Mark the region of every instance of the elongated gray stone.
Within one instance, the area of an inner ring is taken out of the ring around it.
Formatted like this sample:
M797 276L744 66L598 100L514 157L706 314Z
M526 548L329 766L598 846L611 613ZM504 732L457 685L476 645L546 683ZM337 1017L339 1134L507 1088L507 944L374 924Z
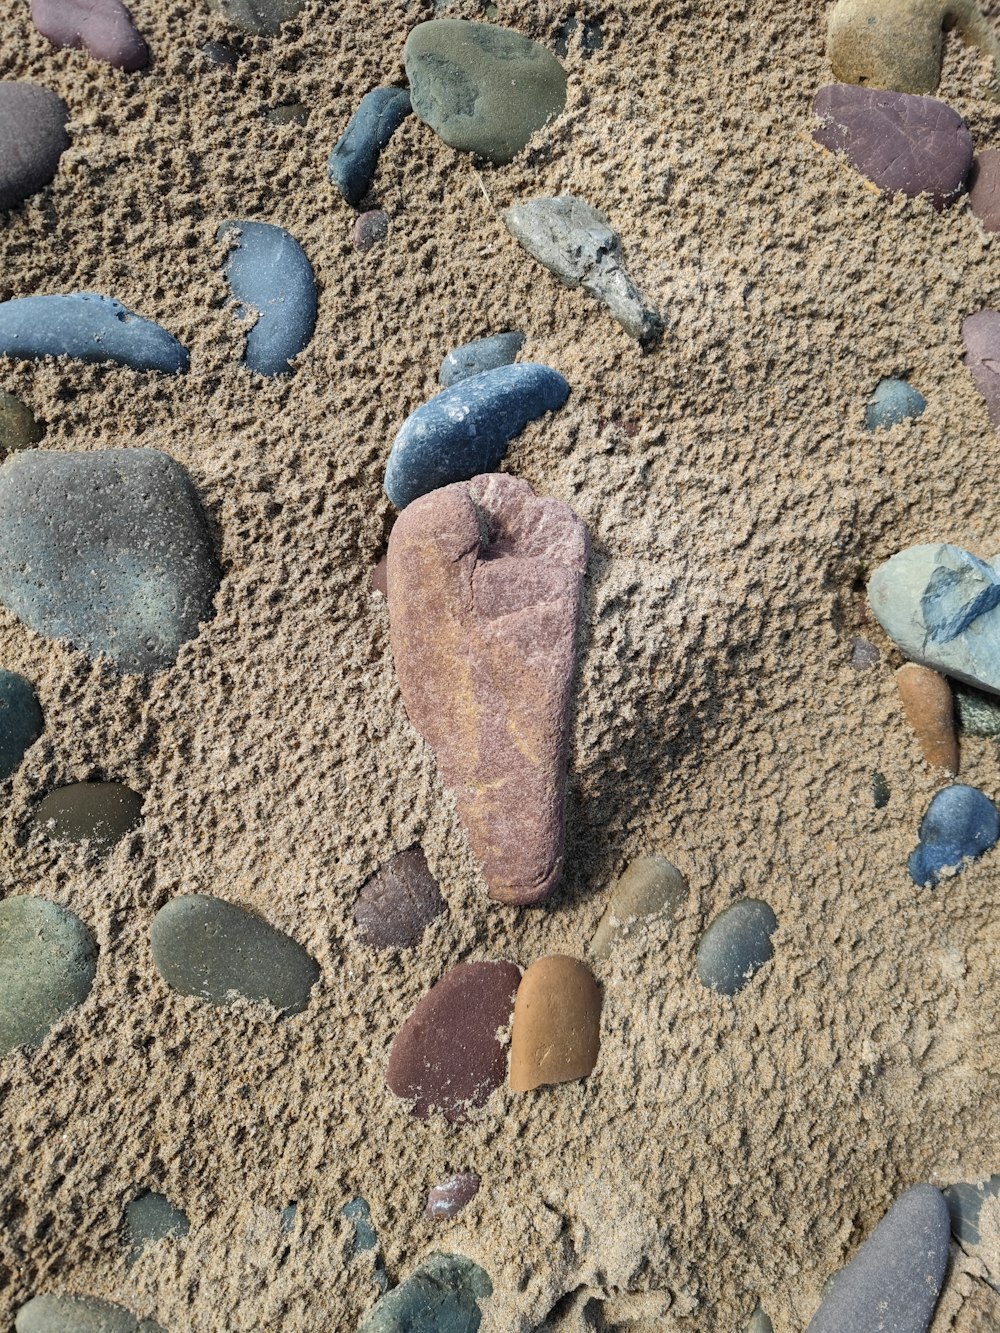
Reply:
M146 1190L130 1201L125 1208L125 1231L130 1250L127 1262L130 1267L139 1259L147 1247L163 1239L186 1236L189 1231L189 1221L185 1212L172 1204L163 1193Z
M211 618L220 574L197 493L182 465L159 451L133 448L68 453L32 449L11 456L0 469L0 602L38 634L65 639L91 655L107 654L123 672L152 673L173 665L181 644L197 636L201 622Z
M528 253L570 287L582 286L587 293L603 304L618 323L645 348L653 347L663 337L664 327L660 314L643 302L640 292L624 266L621 240L604 214L573 194L549 198L541 198L509 208L503 216L507 228Z
M32 823L50 843L60 846L87 841L98 854L107 853L133 829L141 820L142 799L137 793L121 783L83 782L60 787L47 794L36 809Z
M30 745L42 734L44 722L37 696L29 682L15 673L0 668L0 782L10 776L16 770Z
M56 172L62 154L71 142L64 128L69 114L66 104L47 87L24 80L0 82L0 212L14 208L50 183Z
M492 1295L492 1282L483 1268L467 1258L433 1253L400 1285L382 1297L360 1326L358 1333L478 1333L482 1316L480 1302Z
M13 896L0 901L0 1057L20 1046L39 1046L59 1018L86 999L96 974L97 946L85 924L68 909L36 896Z
M278 33L282 24L297 15L303 7L305 0L208 0L211 9L221 14L231 23L248 33L264 36L273 36Z
M464 344L451 352L445 358L439 371L439 382L445 387L450 387L476 375L513 363L524 344L524 334L515 330L496 334Z
M743 989L758 970L774 956L770 937L777 928L777 920L770 906L761 900L743 899L719 914L705 931L697 950L697 972L704 985L720 994L731 996Z
M15 1333L153 1333L160 1327L151 1321L140 1321L124 1307L93 1297L43 1294L36 1296L21 1307L15 1319Z
M346 129L331 153L328 163L329 176L347 203L354 207L360 203L371 187L381 151L386 147L395 131L411 111L410 97L406 89L391 87L378 87L364 96Z
M48 356L65 356L91 363L113 361L139 371L155 370L170 374L187 372L190 362L189 353L177 339L161 326L134 313L116 299L91 292L23 297L0 303L0 354L23 359L38 359Z
M293 371L289 361L302 352L312 338L317 316L317 297L314 271L302 247L287 231L271 224L247 221L229 221L220 226L219 237L234 234L238 241L226 260L225 274L244 318L252 311L259 312L258 318L247 334L243 362L250 370L265 376L287 375Z
M979 1223L980 1216L984 1202L1000 1195L1000 1174L996 1174L979 1184L959 1182L942 1191L948 1207L952 1232L956 1239L965 1244L978 1245L982 1240Z
M311 989L321 974L318 965L297 941L241 907L211 896L198 894L175 897L156 913L150 937L154 962L165 981L177 991L223 1006L239 996L258 1003L266 1002L289 1014L297 1014L308 1006Z

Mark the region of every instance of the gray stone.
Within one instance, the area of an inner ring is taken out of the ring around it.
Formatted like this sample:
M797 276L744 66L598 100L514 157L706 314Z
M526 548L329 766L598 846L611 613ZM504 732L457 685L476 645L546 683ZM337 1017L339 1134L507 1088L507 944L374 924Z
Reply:
M142 797L121 783L84 782L66 785L47 794L35 810L32 819L33 826L54 846L63 846L86 841L97 854L109 853L141 821Z
M928 1333L948 1262L950 1227L948 1208L941 1192L929 1185L916 1185L902 1195L849 1264L834 1279L820 1307L808 1326L808 1333L914 1333Z
M293 124L301 126L306 124L308 120L308 109L304 104L296 102L283 104L270 109L266 113L266 119L271 124L279 126Z
M952 1232L956 1240L969 1245L978 1245L982 1239L979 1224L982 1207L987 1200L1000 1196L1000 1173L979 1184L960 1182L946 1188L943 1193L948 1207Z
M26 751L42 733L44 722L37 696L29 682L15 673L0 668L0 781L10 777L21 762Z
M0 470L0 602L37 633L66 640L92 656L107 654L123 672L150 674L173 665L181 645L198 635L201 622L211 618L220 575L199 498L186 471L175 460L155 450L131 448L78 452L26 451L10 457Z
M405 949L416 945L431 922L448 910L421 848L412 848L389 859L363 886L354 907L354 918L366 942L377 949L394 948Z
M519 33L506 28L459 19L442 19L424 22L413 28L404 46L404 61L414 113L453 148L475 153L496 164L510 162L536 131L565 108L567 72L548 50Z
M282 1228L287 1234L291 1234L294 1228L297 1219L298 1211L298 1204L294 1202L281 1209L280 1218Z
M123 1307L94 1297L50 1295L46 1294L34 1297L21 1307L15 1319L15 1333L150 1333L159 1326L147 1321L139 1322L133 1314Z
M577 196L565 195L551 198L540 198L510 208L503 216L507 228L528 253L570 287L582 286L586 292L605 306L616 321L646 349L661 341L664 330L662 318L654 309L645 305L638 289L624 266L621 240L604 214Z
M883 378L879 382L865 411L865 428L871 432L880 429L887 429L906 420L920 418L927 405L925 397L905 381L895 378Z
M126 1205L125 1214L125 1233L130 1250L127 1262L130 1267L139 1259L147 1247L163 1239L186 1236L189 1231L189 1221L185 1212L174 1206L166 1196L159 1192L146 1190Z
M330 154L328 165L329 177L349 205L357 207L371 188L381 151L386 147L394 133L411 111L410 97L406 89L380 86L364 96L346 129Z
M480 1302L492 1295L493 1288L488 1274L476 1263L461 1256L432 1254L400 1285L382 1297L360 1326L358 1333L478 1333L482 1316Z
M289 362L307 346L312 337L317 317L317 296L315 276L307 256L296 240L285 229L266 223L230 220L219 228L219 238L232 234L237 242L226 259L225 275L240 307L240 318L246 318L252 310L259 315L247 334L243 363L252 371L265 376L288 375L292 370Z
M173 898L155 915L151 935L153 961L166 982L176 990L223 1006L239 996L291 1014L301 1013L309 1003L311 989L321 975L318 965L296 940L241 907L207 895L194 894Z
M980 691L964 684L957 684L952 688L958 722L961 730L968 734L996 740L1000 738L1000 698Z
M753 1313L747 1326L746 1333L773 1333L773 1326L772 1322L759 1304Z
M720 994L732 996L742 990L757 971L774 956L770 937L777 928L778 922L770 906L761 900L743 899L719 914L705 931L697 950L697 972L704 985Z
M591 951L598 958L608 958L617 940L639 921L661 915L674 917L688 896L688 886L683 874L664 857L648 856L635 859L623 873L611 893L607 907L591 942Z
M282 24L297 15L304 6L305 0L209 0L209 7L222 15L230 22L245 32L263 36L273 36L278 33Z
M857 635L851 642L852 653L851 660L851 666L858 672L868 671L877 668L880 663L880 654L878 648L868 640Z
M341 1215L353 1224L354 1232L352 1251L356 1255L377 1251L379 1246L378 1237L371 1220L369 1205L362 1196L356 1196L341 1208ZM373 1257L374 1263L374 1280L380 1292L386 1292L389 1287L389 1281L381 1256L376 1253Z
M36 419L28 407L13 395L0 390L0 462L7 453L21 450L39 442L44 437L44 428Z
M39 359L49 356L66 356L89 363L115 362L139 371L154 370L169 374L187 372L190 362L188 350L163 327L134 313L116 299L92 292L23 297L0 303L0 354L23 359Z
M28 81L0 81L0 212L14 208L50 183L56 172L61 155L70 143L65 127L69 114L66 104L50 89Z
M439 371L439 382L445 387L450 387L474 376L515 362L525 340L523 333L511 331L492 335L460 346L446 356Z
M39 897L13 896L0 901L0 1057L20 1046L39 1046L61 1016L85 1000L96 974L97 946L87 927L69 910Z

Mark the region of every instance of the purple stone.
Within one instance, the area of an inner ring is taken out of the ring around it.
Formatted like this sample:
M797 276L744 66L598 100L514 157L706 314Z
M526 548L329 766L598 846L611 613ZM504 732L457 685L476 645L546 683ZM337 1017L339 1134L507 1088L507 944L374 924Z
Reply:
M478 1174L466 1172L451 1176L433 1186L429 1192L424 1215L428 1219L438 1221L449 1220L457 1216L478 1192L481 1184Z
M54 176L62 153L71 143L64 127L69 111L62 100L48 88L26 81L0 82L0 211L14 208L50 183Z
M429 924L448 909L420 848L414 848L396 855L383 865L361 888L354 910L354 918L366 942L377 949L411 947L416 944Z
M977 388L985 400L989 419L993 426L1000 428L1000 310L985 309L966 318L962 325L962 337L967 350L965 362Z
M871 670L877 667L880 661L880 654L878 648L868 640L859 636L852 639L852 647L851 664L855 671L862 672Z
M120 0L31 0L31 16L36 29L54 45L61 48L85 49L94 58L125 71L136 71L148 65L149 51L143 38L134 25L130 14Z
M389 220L387 214L380 210L371 210L358 216L355 222L353 230L353 242L356 249L362 253L367 253L377 244L385 240L388 234Z

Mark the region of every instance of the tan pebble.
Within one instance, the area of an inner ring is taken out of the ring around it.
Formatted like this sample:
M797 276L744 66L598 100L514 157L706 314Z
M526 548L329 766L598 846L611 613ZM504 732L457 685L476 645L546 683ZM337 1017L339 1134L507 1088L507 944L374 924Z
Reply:
M601 993L593 975L585 964L569 956L553 955L535 961L525 972L516 996L511 1038L510 1083L512 1090L522 1092L544 1085L570 1081L589 1076L596 1063L600 1042Z
M905 716L917 739L926 762L932 766L942 768L954 775L959 771L959 753L951 688L946 678L934 670L914 663L908 663L894 673L903 705Z
M688 885L682 873L665 858L645 855L633 861L623 873L611 893L606 910L595 932L591 945L593 956L603 959L608 958L616 941L635 921L659 915L675 915L688 893Z

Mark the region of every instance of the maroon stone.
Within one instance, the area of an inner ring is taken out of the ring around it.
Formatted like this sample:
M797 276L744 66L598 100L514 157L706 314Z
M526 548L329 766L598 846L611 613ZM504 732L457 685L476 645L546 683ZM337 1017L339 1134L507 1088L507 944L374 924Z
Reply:
M68 109L63 101L48 88L26 81L0 82L0 211L14 208L48 184L55 174L61 154L70 142L65 130Z
M819 89L813 104L814 113L825 121L813 134L816 142L833 152L844 152L852 165L884 192L914 197L927 192L938 211L960 194L971 167L973 148L972 138L961 116L948 105L929 97L848 84L831 84Z
M413 1101L412 1114L424 1119L437 1110L453 1123L465 1119L470 1108L483 1106L491 1093L503 1084L507 1070L507 1053L496 1033L509 1025L521 971L510 962L481 961L457 964L423 996L394 1039L390 1053L387 1072L387 1085L397 1097Z
M388 598L387 575L388 562L387 554L383 554L372 568L371 579L373 589L384 597Z
M431 1220L450 1220L459 1214L477 1193L480 1187L480 1177L474 1173L460 1173L444 1180L433 1186L429 1192L424 1216Z
M409 504L397 519L389 539L388 574L391 643L402 696L410 720L434 751L445 783L454 791L460 816L493 898L511 904L535 904L548 896L560 881L563 857L565 780L577 634L588 542L584 527L566 504L536 497L526 481L493 473L438 489Z
M362 887L354 908L354 917L366 942L378 949L391 948L407 948L416 944L429 924L448 909L420 848L414 848L396 855L383 865Z
M365 253L372 249L375 245L385 240L388 234L389 222L388 216L382 210L374 210L360 214L355 222L353 230L353 241L356 249L361 253Z
M969 184L969 200L972 211L980 220L985 230L989 232L1000 232L1000 150L990 149L979 153L975 159Z
M967 351L965 363L969 369L975 384L985 400L990 422L1000 429L1000 310L985 309L966 318L962 325L962 335Z
M135 71L146 66L149 59L148 47L121 0L31 0L31 18L37 30L58 48L84 49L95 58L125 71Z

